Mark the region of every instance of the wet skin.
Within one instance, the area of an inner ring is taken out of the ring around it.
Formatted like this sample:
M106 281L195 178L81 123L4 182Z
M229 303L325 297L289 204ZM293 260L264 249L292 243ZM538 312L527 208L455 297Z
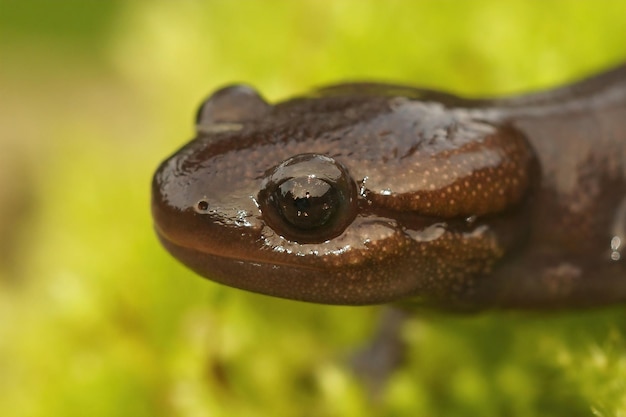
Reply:
M429 90L382 84L345 84L329 87L271 106L252 88L234 85L215 92L197 112L197 137L163 162L155 173L152 188L152 211L158 236L168 252L202 276L227 285L274 296L327 304L367 304L405 302L443 309L517 308L536 309L587 307L626 302L626 65L555 90L505 98L471 100Z

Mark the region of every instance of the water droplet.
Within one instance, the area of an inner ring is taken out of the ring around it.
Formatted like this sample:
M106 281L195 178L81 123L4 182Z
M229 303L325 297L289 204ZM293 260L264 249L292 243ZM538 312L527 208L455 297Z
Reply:
M623 198L616 210L612 228L613 236L610 242L610 251L611 249L610 258L614 261L619 261L622 257L622 253L625 247L624 242L626 242L626 198Z

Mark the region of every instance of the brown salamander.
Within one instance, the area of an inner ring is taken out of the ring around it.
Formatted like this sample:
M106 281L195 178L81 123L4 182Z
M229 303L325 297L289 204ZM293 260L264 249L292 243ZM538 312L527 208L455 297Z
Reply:
M395 85L359 83L332 86L272 106L254 90L245 86L223 87L204 102L197 114L197 137L163 162L155 173L152 188L152 211L158 236L170 254L201 275L226 285L270 295L319 303L356 305L404 301L444 309L589 307L626 301L626 87L626 65L558 89L512 97L470 100L435 91Z

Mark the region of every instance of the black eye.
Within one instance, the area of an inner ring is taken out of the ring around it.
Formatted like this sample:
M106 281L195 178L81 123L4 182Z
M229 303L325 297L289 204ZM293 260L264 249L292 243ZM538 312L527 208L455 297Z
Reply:
M292 178L282 183L270 198L280 210L285 220L295 227L303 230L312 229L326 225L329 221L339 205L341 197L338 190L330 184L317 178L306 177L300 178Z
M259 196L259 202L264 219L272 229L287 239L302 243L318 243L335 237L342 233L355 217L357 192L356 185L343 166L330 157L314 154L301 154L285 161L273 169L263 183Z

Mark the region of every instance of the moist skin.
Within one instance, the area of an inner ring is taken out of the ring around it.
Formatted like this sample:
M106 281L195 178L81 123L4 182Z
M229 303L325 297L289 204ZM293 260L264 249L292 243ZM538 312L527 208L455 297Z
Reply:
M403 86L366 83L340 84L271 106L252 87L232 86L219 90L204 102L197 114L197 136L161 164L153 177L152 211L159 240L173 256L204 277L234 287L275 296L319 303L352 305L403 302L443 309L519 308L542 309L598 306L626 301L626 65L554 90L496 99L466 99L439 92Z

